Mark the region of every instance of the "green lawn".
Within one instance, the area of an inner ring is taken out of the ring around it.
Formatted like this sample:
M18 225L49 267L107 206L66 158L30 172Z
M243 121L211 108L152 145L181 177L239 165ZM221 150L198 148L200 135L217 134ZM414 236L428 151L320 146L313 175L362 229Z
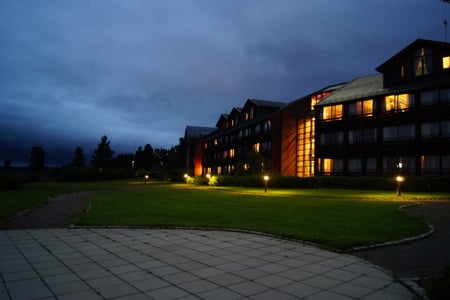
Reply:
M18 191L0 191L0 216L3 220L26 208L42 205L51 197L83 190L100 190L105 191L89 197L91 207L88 213L81 216L77 225L85 225L112 226L116 225L173 227L179 226L242 229L269 233L303 240L341 249L398 239L425 232L427 228L425 224L398 210L399 206L409 202L413 199L439 197L446 197L450 195L406 194L397 198L393 192L319 189L271 189L265 194L262 189L244 188L196 187L190 185L159 183L144 184L140 181L113 181L91 183L39 183L26 185Z
M259 189L237 188L199 188L181 185L172 185L148 184L132 190L123 190L98 194L91 198L91 210L79 219L79 225L118 225L147 226L178 226L244 229L270 233L317 243L340 249L398 239L425 232L427 229L426 225L398 210L399 205L411 202L401 201L393 193L368 191L312 189L300 190L269 190L268 194ZM415 198L424 196L417 194L411 196Z

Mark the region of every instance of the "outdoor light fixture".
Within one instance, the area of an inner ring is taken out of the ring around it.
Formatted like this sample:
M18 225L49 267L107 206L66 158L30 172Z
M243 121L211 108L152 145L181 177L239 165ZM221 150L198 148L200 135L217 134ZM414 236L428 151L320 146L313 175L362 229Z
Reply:
M188 175L186 172L183 177L184 177L185 181L186 185L187 183Z
M264 178L264 192L267 192L268 187L268 183L269 179L270 179L268 175L264 175L263 180Z
M403 181L404 183L404 177L399 175L399 176L396 177L397 186L396 190L397 196L401 196L401 185Z
M145 174L144 179L144 183L147 184L147 180L149 179L149 175L147 174Z

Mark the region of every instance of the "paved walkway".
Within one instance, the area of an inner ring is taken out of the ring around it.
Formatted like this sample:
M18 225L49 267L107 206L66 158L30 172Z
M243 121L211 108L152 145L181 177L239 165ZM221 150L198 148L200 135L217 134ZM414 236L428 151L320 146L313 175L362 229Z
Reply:
M389 275L362 259L319 249L305 244L265 236L243 233L215 231L134 229L52 229L6 230L0 231L0 299L151 299L278 299L411 299L413 294Z

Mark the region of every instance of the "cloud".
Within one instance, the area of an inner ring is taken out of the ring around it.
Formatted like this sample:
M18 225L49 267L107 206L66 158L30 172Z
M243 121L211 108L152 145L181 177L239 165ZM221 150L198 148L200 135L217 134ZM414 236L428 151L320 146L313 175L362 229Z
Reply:
M235 106L242 106L248 97L284 101L291 101L322 87L372 73L375 67L417 38L442 39L442 19L447 12L439 1L408 0L390 1L316 1L274 0L228 2L211 0L177 1L157 1L81 0L77 1L3 1L0 5L0 127L4 133L0 138L0 143L11 148L25 149L37 144L53 148L95 147L103 133L108 136L116 152L132 152L140 145L149 143L156 147L169 147L177 143L186 125L214 126L221 113L227 113ZM0 156L11 155L14 151L4 151L6 146L0 149Z

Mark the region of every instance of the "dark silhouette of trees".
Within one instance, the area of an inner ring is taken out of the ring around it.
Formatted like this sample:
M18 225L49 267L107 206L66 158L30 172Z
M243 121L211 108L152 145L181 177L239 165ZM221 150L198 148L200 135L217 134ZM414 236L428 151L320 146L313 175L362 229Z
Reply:
M132 169L132 163L135 158L136 157L132 154L119 154L114 158L113 158L111 162L111 166L114 168L125 169Z
M11 170L11 166L12 162L11 159L8 158L4 160L3 167L3 171L8 172Z
M84 152L83 150L79 145L75 150L71 165L75 167L84 167L85 165L85 161Z
M147 143L142 150L141 146L138 147L135 154L135 169L144 169L149 170L153 169L153 165L155 160L155 156L154 151L151 145Z
M31 150L30 157L30 161L29 168L33 171L37 172L42 170L44 168L45 158L46 153L45 152L42 147L38 146L34 146Z
M108 139L106 135L105 135L101 138L101 142L98 145L97 149L94 152L93 158L91 162L93 166L101 168L105 168L110 166L111 161L115 153L110 147L110 141L108 141Z

